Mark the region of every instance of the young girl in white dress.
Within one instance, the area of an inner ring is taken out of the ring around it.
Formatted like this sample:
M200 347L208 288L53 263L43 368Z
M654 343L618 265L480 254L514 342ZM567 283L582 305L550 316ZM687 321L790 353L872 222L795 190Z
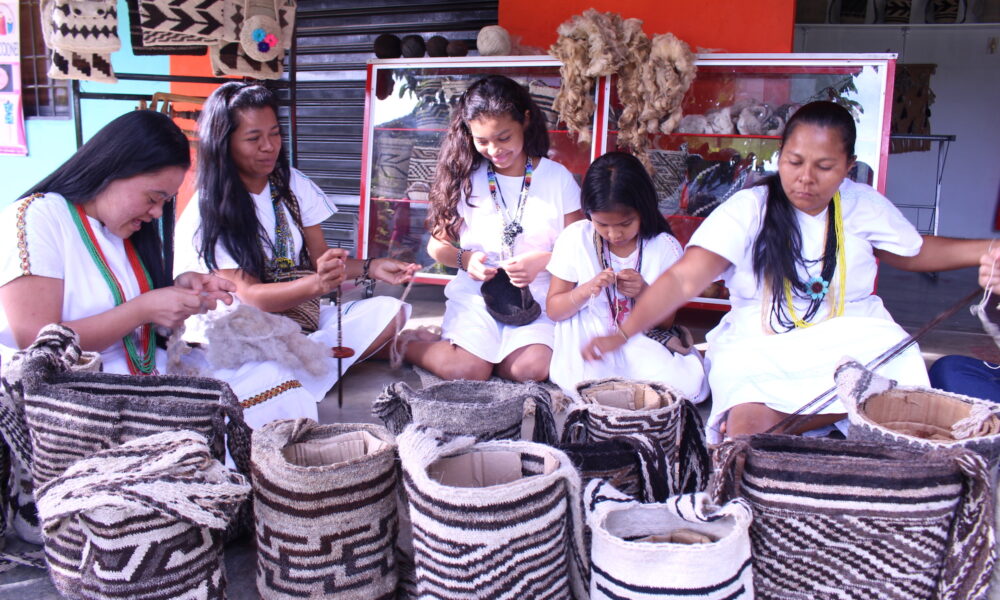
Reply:
M644 335L636 336L599 362L584 362L580 348L592 337L618 333L618 328L628 316L635 301L648 285L681 257L683 250L671 233L668 223L658 211L655 189L643 165L631 154L611 151L591 164L584 178L581 193L582 209L587 218L567 226L557 240L547 269L552 276L547 299L547 313L556 323L550 379L568 393L575 394L575 386L581 381L613 376L663 382L694 402L699 402L707 396L708 389L702 359L694 347L673 351L654 338ZM669 335L674 317L672 312L655 325L659 333Z
M543 306L550 278L545 270L555 240L565 226L582 218L578 186L567 168L546 158L550 146L543 116L524 87L504 76L489 76L472 84L459 101L443 143L431 192L429 254L439 263L460 268L458 275L444 288L447 299L441 341L408 340L403 357L445 379L487 380L493 373L515 381L546 380L552 352L553 324L544 311L531 323L518 326L500 324L488 312L480 288L502 268L515 286L528 288L536 302Z
M682 258L651 285L617 332L592 339L583 349L584 357L592 361L611 354L633 336L656 324L721 276L729 289L733 308L708 336L709 382L714 400L706 434L711 443L728 436L764 432L832 386L835 364L846 355L866 363L907 337L873 293L878 259L894 267L914 271L939 271L976 265L987 249L988 240L962 240L920 235L889 200L870 187L845 179L854 162L855 122L849 111L832 102L813 102L802 107L789 119L783 136L777 175L750 189L738 192L714 211L695 232ZM882 374L907 385L927 385L927 373L919 350L915 345L879 370ZM836 401L818 415L799 421L789 432L800 432L834 423L844 418L845 408Z

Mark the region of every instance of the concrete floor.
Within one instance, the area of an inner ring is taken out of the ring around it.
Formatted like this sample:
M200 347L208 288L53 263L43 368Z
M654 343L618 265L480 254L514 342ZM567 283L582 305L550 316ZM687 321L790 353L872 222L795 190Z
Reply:
M898 322L910 331L915 330L976 287L975 268L932 276L906 273L884 266L880 272L879 293ZM386 362L370 361L353 367L344 378L344 407L338 409L336 388L329 393L319 407L320 422L379 422L370 413L371 403L387 384L403 380L413 387L420 387L420 379L410 366L393 371ZM955 316L928 334L920 345L928 364L945 354L965 354L1000 362L1000 352L991 339L983 333L978 321L963 307ZM44 572L24 567L0 574L0 599L54 600L59 598ZM236 600L258 598L255 586L255 558L250 542L242 542L227 548L226 562L229 581L229 599ZM426 285L413 287L407 299L414 307L410 326L438 324L443 313L443 287ZM704 341L704 335L723 314L700 311L683 311L678 320L691 328L699 342ZM7 549L16 552L34 548L9 535ZM379 292L400 296L402 288L386 289L380 284ZM710 406L707 401L699 407L706 416Z

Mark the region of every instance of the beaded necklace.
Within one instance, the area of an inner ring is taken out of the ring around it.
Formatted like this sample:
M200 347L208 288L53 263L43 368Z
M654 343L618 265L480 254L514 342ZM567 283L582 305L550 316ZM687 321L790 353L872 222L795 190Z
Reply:
M595 229L593 236L593 241L601 272L611 267L610 249L605 242L604 238L599 235ZM610 286L603 288L608 301L611 314L611 326L618 326L619 312L617 298L618 298L617 281L617 272L615 282ZM637 241L638 249L638 253L635 270L641 274L641 269L643 254L643 241L640 236ZM628 298L629 310L635 307L635 298Z
M125 296L122 286L108 264L95 235L82 205L74 205L67 201L72 216L83 241L110 290L117 306L125 303ZM155 374L155 356L156 336L151 323L141 324L138 345L134 331L126 334L122 339L126 354L129 370L132 375L146 375ZM123 242L127 257L139 286L140 294L148 292L152 289L151 277L138 255L130 239L125 238Z
M273 255L271 260L273 269L278 272L292 270L295 266L295 262L291 255L291 250L294 244L290 226L285 212L282 208L282 200L278 194L278 187L273 180L269 180L270 191L275 218L275 243Z
M525 203L531 184L533 169L533 164L530 155L526 161L524 174L518 201L512 218L507 212L507 206L502 193L498 186L493 164L487 160L487 174L489 189L495 208L502 218L505 224L501 238L505 259L513 255L513 246L517 236L524 232L521 224Z
M813 299L822 298L830 299L830 311L825 320L843 315L845 305L847 268L846 263L846 255L843 216L841 208L841 196L838 190L833 197L834 223L834 228L837 246L837 259L836 267L838 274L838 281L837 298L835 302L829 292L829 282L819 276L812 277L806 284L806 291ZM788 312L796 328L804 328L812 326L817 323L804 321L795 312L793 301L792 287L790 281L784 279L784 293Z

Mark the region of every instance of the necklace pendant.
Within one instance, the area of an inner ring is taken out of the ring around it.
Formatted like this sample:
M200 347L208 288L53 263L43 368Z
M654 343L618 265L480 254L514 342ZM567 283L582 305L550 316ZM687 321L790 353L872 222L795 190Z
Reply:
M815 300L819 300L825 297L829 289L829 282L818 276L815 276L806 283L806 290L810 297Z
M522 226L517 222L511 222L506 225L503 230L503 244L508 247L512 248L517 236L523 232Z

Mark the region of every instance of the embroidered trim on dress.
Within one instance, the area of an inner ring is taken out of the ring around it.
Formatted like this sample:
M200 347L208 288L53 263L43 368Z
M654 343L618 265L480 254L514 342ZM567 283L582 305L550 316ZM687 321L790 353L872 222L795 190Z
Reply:
M303 388L302 384L297 380L290 380L276 386L240 402L242 408L249 408L267 401L274 398L283 393L296 388Z
M17 244L21 270L23 276L31 275L30 266L29 254L27 246L25 220L26 211L29 205L35 200L42 197L45 194L36 193L24 199L17 211L16 223L17 233Z

